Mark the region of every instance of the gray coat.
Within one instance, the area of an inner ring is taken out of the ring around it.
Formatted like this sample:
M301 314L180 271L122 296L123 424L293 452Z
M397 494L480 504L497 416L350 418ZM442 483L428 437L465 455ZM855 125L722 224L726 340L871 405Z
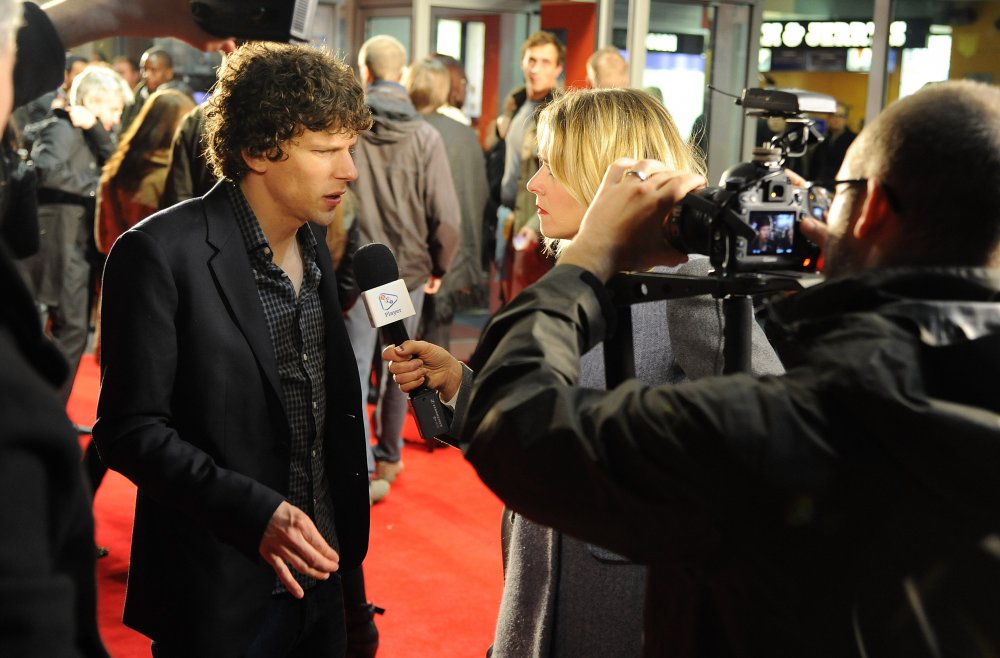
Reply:
M380 81L370 86L365 99L373 113L373 129L361 134L354 156L359 178L351 186L357 195L363 242L379 242L388 246L396 257L401 275L410 291L422 287L431 275L441 277L448 270L458 245L461 216L444 145L439 133L416 112L403 87L395 83Z
M647 567L634 563L606 549L586 543L536 523L505 509L502 524L505 583L494 643L493 658L552 658L590 656L630 658L641 655ZM721 373L723 365L722 343L723 319L721 302L706 296L640 304L632 307L636 376L648 385L675 383ZM752 358L754 374L780 374L783 366L757 324L752 325ZM582 356L580 387L605 389L603 344L599 344ZM696 257L671 272L702 277L711 269L707 258Z
M461 216L460 239L458 250L452 263L442 281L442 285L436 297L436 314L444 321L450 321L454 311L469 305L482 303L485 299L486 274L481 259L483 216L489 193L486 171L485 156L475 132L467 126L439 113L424 114L424 119L441 134L447 155Z

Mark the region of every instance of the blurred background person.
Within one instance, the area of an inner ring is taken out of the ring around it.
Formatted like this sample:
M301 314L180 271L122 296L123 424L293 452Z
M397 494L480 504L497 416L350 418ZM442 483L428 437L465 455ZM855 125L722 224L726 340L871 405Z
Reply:
M127 130L131 123L135 119L149 95L160 89L175 89L189 96L193 96L193 90L183 80L176 78L171 54L164 48L157 45L146 50L140 58L141 83L134 92L134 101L127 106L122 118L122 130Z
M119 73L129 86L135 91L141 80L141 76L138 66L133 60L126 56L121 55L113 58L111 63L114 70Z
M98 251L106 255L120 234L157 210L167 174L170 158L170 149L175 132L183 117L196 106L190 97L176 90L162 89L149 96L133 123L124 133L116 150L104 167L101 175L95 226L95 233Z
M442 136L461 213L460 242L454 259L443 277L437 294L425 296L418 335L447 349L450 341L450 329L455 312L469 308L486 306L486 276L481 261L482 219L489 192L486 178L485 157L475 132L468 126L451 118L451 113L439 112L442 107L455 107L448 104L454 78L447 67L434 55L413 63L408 72L405 84L415 108Z
M357 197L362 241L386 244L397 258L400 277L405 281L416 314L403 321L409 335L416 335L425 295L435 294L458 249L461 214L444 144L439 132L426 122L416 110L401 82L407 59L405 48L397 39L382 34L365 41L357 55L366 99L374 121L372 129L361 133L354 152L358 176L351 186ZM369 470L390 485L403 469L402 457L403 429L409 403L396 387L380 379L374 426L376 446L369 445ZM347 328L356 357L363 403L367 403L371 382L372 361L377 359L378 332L373 328L364 305L358 304L347 313ZM366 436L370 437L371 422L365 413Z
M836 112L828 117L827 121L825 137L823 141L811 149L808 161L808 180L824 183L829 187L835 179L849 147L857 136L849 127L847 121L849 110L845 104L838 102L836 106Z
M164 209L190 198L203 196L220 180L212 173L205 156L207 146L204 140L204 105L198 105L182 119L172 141L170 159L163 192L160 199L160 208Z
M497 272L501 282L502 303L507 303L525 287L539 278L552 267L553 261L542 252L533 196L526 191L526 183L539 168L535 138L535 119L539 110L552 100L565 62L565 46L551 32L539 31L529 36L521 47L521 65L525 86L512 92L514 111L506 127L503 171L500 186L501 207L497 210L496 240Z
M101 169L114 150L111 132L119 121L129 91L121 77L110 68L94 65L86 68L74 81L69 94L69 107L55 110L40 128L31 151L39 178L38 185L40 248L37 254L21 261L20 266L40 310L43 326L69 364L70 374L61 390L62 402L67 402L78 364L87 344L90 321L90 296L91 267L88 255L92 248L95 200Z
M629 78L628 63L616 47L608 45L595 51L588 59L586 65L588 82L592 88L624 88L629 86Z
M443 64L449 73L450 85L447 102L440 105L436 111L467 126L471 126L471 119L462 111L466 101L468 82L464 67L459 61L448 55L441 53L433 53L428 57Z

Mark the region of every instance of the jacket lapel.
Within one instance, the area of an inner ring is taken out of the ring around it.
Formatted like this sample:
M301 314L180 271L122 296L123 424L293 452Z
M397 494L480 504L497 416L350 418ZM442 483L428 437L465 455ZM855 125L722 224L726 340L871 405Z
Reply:
M284 409L284 401L273 348L265 316L258 294L245 245L229 200L223 182L215 186L203 199L207 226L207 242L217 251L208 263L217 284L220 293L234 321L246 339L264 375Z

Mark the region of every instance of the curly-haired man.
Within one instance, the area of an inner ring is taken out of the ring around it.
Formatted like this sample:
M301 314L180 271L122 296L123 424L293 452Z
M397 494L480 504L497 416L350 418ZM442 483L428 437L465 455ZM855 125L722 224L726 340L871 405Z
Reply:
M122 236L110 252L104 277L102 387L94 435L106 464L136 482L138 493L124 622L153 639L153 656L341 656L346 646L339 571L359 566L367 550L369 504L360 398L352 350L343 324L335 277L322 235L356 173L350 150L371 121L362 89L347 66L329 54L303 46L251 42L226 59L205 118L210 162L222 181L208 193L154 215Z

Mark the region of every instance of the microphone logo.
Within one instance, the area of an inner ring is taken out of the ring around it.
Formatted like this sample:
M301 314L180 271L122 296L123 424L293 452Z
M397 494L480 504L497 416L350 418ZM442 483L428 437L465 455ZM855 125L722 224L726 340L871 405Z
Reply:
M382 292L384 293L379 294L379 303L383 311L386 311L393 307L398 301L398 295Z

